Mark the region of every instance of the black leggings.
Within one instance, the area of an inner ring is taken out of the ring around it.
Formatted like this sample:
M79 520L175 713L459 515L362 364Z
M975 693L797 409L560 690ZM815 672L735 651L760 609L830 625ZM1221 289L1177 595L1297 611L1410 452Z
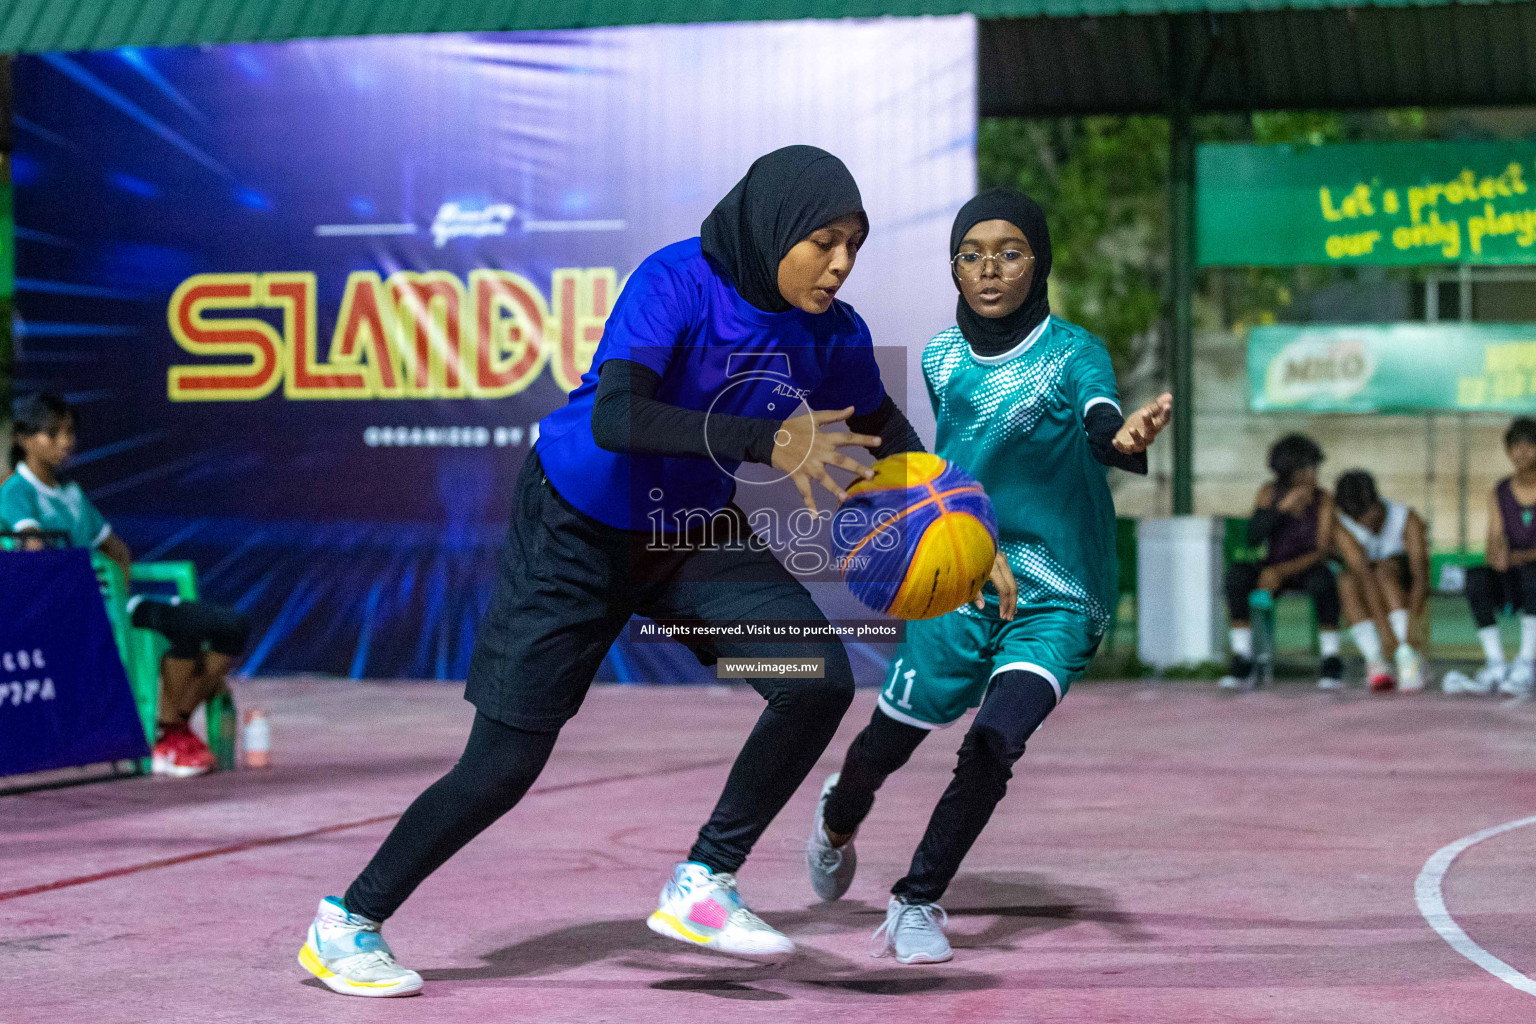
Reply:
M1479 629L1495 625L1497 613L1505 609L1517 609L1527 615L1536 615L1536 563L1529 563L1500 572L1486 565L1469 568L1466 573L1465 589L1475 624Z
M234 658L243 653L251 630L250 622L245 615L229 607L206 602L183 601L175 603L145 598L137 604L131 615L132 625L160 633L171 643L169 657L179 659L195 659L206 645L212 652Z
M1319 561L1301 573L1288 578L1282 582L1280 592L1306 592L1313 601L1318 626L1323 629L1338 630L1340 622L1341 609L1337 578L1325 562ZM1226 593L1230 619L1235 622L1249 621L1249 594L1257 588L1260 574L1265 567L1254 563L1235 563L1229 569L1226 579Z
M425 791L408 808L373 858L345 893L344 902L350 911L380 922L390 917L423 880L517 803L536 780L551 754L559 732L529 732L505 725L477 712L464 753L453 768Z
M537 453L530 456L519 479L510 533L490 606L479 627L465 692L480 712L464 754L455 768L414 802L349 892L349 906L378 921L389 917L432 870L517 803L538 775L562 726L579 709L599 664L634 613L653 619L732 624L753 621L827 622L810 594L754 535L743 511L731 505L700 531L674 534L658 545L650 535L608 527L571 507L549 483ZM687 856L718 872L735 872L828 746L854 695L854 680L845 649L835 637L794 644L786 640L746 638L697 643L693 652L708 665L723 657L820 659L824 679L766 677L749 680L766 704L727 777L723 793Z
M931 903L940 899L1005 793L1014 765L1024 752L1026 742L1057 704L1052 684L1036 673L1016 670L997 675L961 745L953 778L936 806L907 873L891 891L906 903ZM905 764L930 731L893 720L877 708L871 721L850 746L837 784L829 795L824 814L825 828L836 834L852 834L871 810L876 792L888 776Z
M466 748L456 765L411 804L373 858L344 894L348 909L379 922L388 919L432 872L519 802L540 774L552 751L559 731L535 732L508 726L477 712ZM854 691L849 678L758 680L753 685L768 702L734 764L712 816L699 833L687 857L720 872L736 872L759 837L813 767L834 734ZM828 676L841 675L828 658ZM664 799L659 791L650 799Z

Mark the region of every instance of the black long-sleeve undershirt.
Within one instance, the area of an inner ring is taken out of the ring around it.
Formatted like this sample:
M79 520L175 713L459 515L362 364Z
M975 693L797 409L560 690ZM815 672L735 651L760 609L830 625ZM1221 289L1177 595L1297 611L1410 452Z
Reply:
M1110 404L1101 402L1089 409L1084 418L1084 426L1089 440L1090 450L1095 460L1106 466L1141 475L1148 474L1148 459L1145 451L1129 454L1121 452L1113 446L1113 439L1126 422L1120 411Z
M662 380L654 370L630 360L609 358L602 365L592 411L592 436L599 447L615 452L707 458L771 464L779 421L763 418L713 414L683 408L654 398ZM887 395L876 409L867 414L851 416L847 422L850 431L881 436L882 444L872 452L877 459L900 452L925 450L918 435L896 404Z

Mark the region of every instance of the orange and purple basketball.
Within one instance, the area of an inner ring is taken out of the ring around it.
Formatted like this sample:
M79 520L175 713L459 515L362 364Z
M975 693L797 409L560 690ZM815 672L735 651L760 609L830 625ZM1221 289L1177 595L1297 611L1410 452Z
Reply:
M875 463L873 479L855 482L833 519L833 539L843 574L852 593L869 608L902 619L928 619L954 610L971 598L990 573L996 551L996 520L993 505L978 482L961 468L935 455L915 452L895 455Z

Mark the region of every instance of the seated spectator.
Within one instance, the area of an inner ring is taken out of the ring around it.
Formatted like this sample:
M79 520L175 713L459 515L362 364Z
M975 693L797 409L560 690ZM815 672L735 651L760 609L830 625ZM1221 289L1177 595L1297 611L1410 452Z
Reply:
M161 663L161 695L152 764L154 773L184 778L209 772L217 763L205 743L187 727L194 709L221 689L236 658L243 652L251 627L238 611L210 603L135 597L128 604L133 625L161 633L172 645ZM127 578L131 558L128 546L118 537L77 483L61 475L74 448L77 413L61 396L45 393L17 400L13 414L12 474L0 486L0 528L16 533L59 532L67 535L72 546L98 549L119 565ZM40 539L27 546L42 547Z
M1336 482L1335 499L1340 523L1358 544L1364 554L1364 572L1349 568L1340 580L1342 604L1356 642L1369 663L1382 664L1382 644L1375 619L1383 612L1395 644L1396 683L1401 690L1415 691L1423 688L1422 660L1409 641L1410 617L1426 613L1430 582L1429 554L1426 524L1416 511L1401 503L1380 498L1372 475L1361 468L1344 473Z
M1337 580L1325 559L1335 547L1333 498L1318 486L1318 469L1325 458L1319 446L1310 437L1294 434L1281 438L1270 450L1267 461L1275 479L1259 489L1247 530L1250 546L1267 545L1267 552L1261 563L1235 563L1228 572L1226 586L1230 623L1231 662L1228 675L1221 679L1222 687L1235 688L1251 684L1254 669L1252 632L1249 621L1249 594L1256 589L1271 592L1303 591L1312 598L1320 633L1321 664L1318 688L1334 690L1343 688L1339 637L1340 601Z
M1504 437L1507 455L1516 472L1498 482L1489 496L1486 564L1467 570L1466 592L1485 657L1485 665L1477 672L1471 689L1482 694L1496 687L1501 694L1528 695L1536 678L1536 550L1536 420L1524 417L1513 420ZM1521 644L1514 664L1507 664L1496 620L1498 612L1519 609Z

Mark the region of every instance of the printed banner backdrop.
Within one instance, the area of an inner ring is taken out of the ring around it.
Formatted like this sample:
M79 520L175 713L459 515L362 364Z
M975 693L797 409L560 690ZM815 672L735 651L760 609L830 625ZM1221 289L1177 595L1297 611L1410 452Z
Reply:
M1267 326L1250 329L1247 352L1251 408L1256 411L1290 411L1371 413L1431 410L1521 412L1536 412L1536 324L1472 324L1456 322L1431 324Z
M1536 262L1536 141L1517 142L1346 144L1310 147L1203 144L1197 151L1197 258L1202 265L1404 265L1433 263L1524 264Z
M540 418L562 402L589 364L605 318L626 276L655 248L697 234L701 220L758 155L787 143L816 143L843 157L861 185L873 230L843 294L871 324L889 389L929 440L932 421L915 354L951 317L956 296L945 266L948 223L975 184L975 21L960 17L352 39L22 57L15 60L18 390L57 387L82 407L76 476L141 559L193 558L205 597L250 611L258 625L247 666L252 673L320 672L369 677L462 678L506 527L512 485ZM702 677L695 660L676 646L619 644L599 677L661 681ZM839 585L818 582L812 590L833 617L868 618ZM854 657L863 677L879 671L882 651Z
M101 599L98 583L86 551L0 552L0 776L149 756L145 735Z

